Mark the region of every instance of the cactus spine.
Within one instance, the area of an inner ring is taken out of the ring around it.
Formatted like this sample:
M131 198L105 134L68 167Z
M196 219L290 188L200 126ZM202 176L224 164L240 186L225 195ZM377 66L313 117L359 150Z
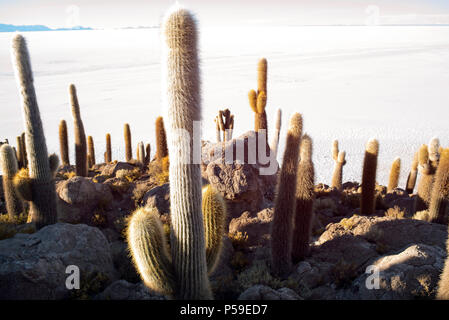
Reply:
M163 118L159 116L156 120L155 126L156 132L156 155L155 155L158 162L161 162L163 158L165 158L168 154L167 142L166 133L164 125Z
M6 202L6 206L9 217L11 219L18 217L23 210L22 202L18 195L13 183L13 179L16 174L18 170L18 165L12 148L7 144L5 144L0 147L0 161L2 172L3 187L4 197Z
M68 138L67 125L65 120L61 120L59 126L59 138L60 150L62 165L65 166L70 166L69 155Z
M334 158L335 164L334 169L332 177L331 187L336 189L341 190L342 186L343 174L343 167L346 163L345 157L346 153L344 151L340 152L339 149L338 144L338 140L334 140L332 150L333 160Z
M294 263L298 262L306 257L309 252L309 247L313 218L314 185L314 167L312 159L312 140L308 135L304 135L301 140L300 153L300 161L298 166L296 192L296 206L294 222L294 227L292 249L292 258Z
M281 128L282 118L282 113L281 109L278 109L276 113L276 117L275 130L271 143L270 148L272 150L274 157L274 159L277 159L278 149L280 132Z
M132 149L131 134L130 127L128 123L125 123L124 127L124 131L125 149L125 158L127 162L131 161L132 159Z
M361 215L370 215L374 214L375 208L375 186L376 182L377 160L378 156L379 144L375 138L367 142L366 148L363 167L362 180L361 189L362 187L361 200Z
M106 135L106 144L105 161L106 163L110 163L112 160L112 153L111 140L111 136L108 132Z
M406 186L406 191L408 194L412 194L415 187L417 177L418 169L418 152L415 152L411 167L411 169L407 179Z
M389 181L387 188L387 192L393 192L398 186L399 179L400 175L401 164L401 160L398 156L397 158L395 158L392 164L390 172Z
M33 83L33 78L30 60L25 39L19 34L13 38L12 45L13 61L15 73L21 95L22 108L25 122L26 142L27 155L28 159L29 179L27 180L27 189L30 190L31 200L30 205L31 221L36 223L36 228L38 229L46 225L55 223L57 219L56 194L48 159L47 147Z
M221 195L214 190L209 184L203 188L202 197L202 211L203 215L205 236L206 258L208 269L208 273L211 274L214 270L219 260L222 247L222 238L224 234L224 226L226 218L226 208L224 200Z
M302 132L302 116L298 113L294 113L290 119L285 150L281 169L277 186L277 195L275 200L274 217L272 224L271 237L271 241L272 271L277 275L284 276L290 272L292 264L292 236L296 203L295 193L297 181L296 177L298 165L299 149Z
M443 150L441 154L441 158L439 160L439 164L435 176L435 180L433 184L429 208L429 214L430 222L440 223L444 224L447 223L448 206L449 196L449 148Z
M70 101L72 110L72 114L74 122L75 149L76 171L76 175L79 176L87 177L88 173L88 167L87 150L86 137L82 120L80 114L80 109L77 94L76 88L74 84L70 84L69 89Z
M89 167L91 167L96 164L95 154L94 143L92 136L88 136L88 157Z

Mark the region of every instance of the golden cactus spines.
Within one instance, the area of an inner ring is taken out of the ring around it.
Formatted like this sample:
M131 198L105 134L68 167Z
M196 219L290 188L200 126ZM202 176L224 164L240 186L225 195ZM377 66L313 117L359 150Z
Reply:
M332 156L335 162L336 161L338 160L339 150L339 144L338 140L334 140L333 142L332 149Z
M257 94L255 90L250 90L248 94L248 98L250 106L253 111L253 112L257 113Z
M17 155L18 169L24 167L24 153L22 141L21 136L17 136L16 141L17 147L16 151Z
M375 211L375 188L376 180L377 162L379 147L379 143L375 138L367 142L365 153L363 168L361 188L362 188L361 199L361 215L373 215Z
M209 185L203 187L202 196L202 208L205 236L206 258L208 269L208 274L211 274L215 269L220 257L222 246L222 241L225 229L226 213L226 206L223 197Z
M265 58L261 58L258 63L258 93L262 92L262 91L266 93L267 91L267 61Z
M397 158L395 158L392 164L390 172L389 181L387 188L387 192L393 192L398 186L399 179L400 175L401 165L401 160L398 156Z
M127 234L127 239L133 262L146 286L159 293L172 297L176 287L176 282L167 243L159 215L155 209L151 208L139 208L131 215L126 232Z
M27 167L28 165L27 153L26 144L25 137L26 139L25 133L24 131L21 135L22 150L23 154L23 167Z
M0 148L0 165L2 172L2 178L4 198L6 203L6 209L11 220L19 216L23 209L22 201L19 196L14 186L13 181L14 177L18 170L18 164L12 148L7 144L3 144Z
M439 160L439 164L437 170L435 174L435 179L433 184L430 202L429 207L429 218L430 222L445 224L447 224L447 220L449 212L449 168L449 148L443 150L440 156Z
M163 119L162 117L158 117L156 120L155 124L156 136L156 156L155 154L156 159L160 162L164 157L168 156L167 138L165 129Z
M90 163L90 167L91 167L96 164L95 154L94 143L92 136L88 136L88 160Z
M418 166L418 170L421 175L418 184L416 202L416 210L418 211L427 210L430 200L431 193L434 176L436 168L432 164L429 158L429 150L427 145L422 145L419 150L418 159L419 164Z
M132 147L131 134L130 127L128 123L125 123L124 127L124 131L125 149L125 158L127 162L128 162L132 160Z
M310 248L309 244L311 236L313 217L314 187L314 168L312 158L312 139L306 134L301 138L300 155L300 160L297 173L296 196L296 202L293 237L292 248L292 259L294 263L296 263L303 259L308 255Z
M274 218L271 227L271 249L272 269L273 273L280 276L284 276L291 271L292 263L292 237L296 204L296 199L295 195L297 180L297 173L300 143L302 134L302 116L298 113L296 113L290 118L282 166L278 180L274 211Z

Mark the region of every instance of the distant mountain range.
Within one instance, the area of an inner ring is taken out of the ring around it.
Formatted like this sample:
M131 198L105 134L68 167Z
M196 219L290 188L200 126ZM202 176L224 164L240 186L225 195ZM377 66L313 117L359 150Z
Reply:
M78 30L94 30L91 28L87 27L77 26L70 28L59 28L53 29L48 27L44 25L22 25L18 26L9 24L0 24L0 32L15 32L20 31L18 32L33 31L57 31Z

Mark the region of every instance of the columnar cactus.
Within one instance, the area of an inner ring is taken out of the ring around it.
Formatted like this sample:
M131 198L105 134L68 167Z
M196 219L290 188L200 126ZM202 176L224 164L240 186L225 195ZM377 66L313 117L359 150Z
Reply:
M399 179L400 175L401 164L401 160L398 156L397 158L395 158L392 164L390 172L389 181L387 188L387 192L393 192L398 186Z
M144 165L146 166L150 163L151 159L151 146L148 142L145 147L145 156Z
M306 134L302 137L300 149L300 161L298 166L296 192L296 206L294 222L294 227L292 249L292 259L294 263L296 263L303 259L308 255L310 247L309 246L311 235L313 216L314 186L314 167L312 159L312 139Z
M18 182L22 184L28 192L19 195L28 197L24 200L30 201L31 222L35 222L37 229L41 228L46 225L55 223L57 219L56 194L49 162L46 143L35 92L33 82L33 77L29 55L25 39L19 34L13 38L12 47L13 61L15 73L21 97L23 116L25 122L26 142L29 178L21 180L17 174L14 180L14 185Z
M138 269L144 279L151 279L144 282L149 286L167 294L171 292L178 299L212 299L212 294L208 282L204 226L201 210L202 200L201 171L200 166L195 159L200 156L200 148L194 148L193 133L194 121L199 121L201 116L199 67L197 48L197 39L196 22L190 12L175 5L165 18L162 33L164 38L163 59L162 65L168 67L162 70L166 85L166 94L163 100L166 105L168 130L168 142L170 162L169 174L170 184L171 224L171 239L170 244L172 269L166 265L162 266L163 272L153 272L153 266L162 262L159 243L150 244L153 238L159 237L161 232L160 228L155 232L150 231L150 227L145 227L150 217L142 219L145 223L132 224L138 218L132 217L129 234L138 234L138 237L129 236L129 241L132 253Z
M447 217L449 205L448 203L449 199L449 148L443 150L441 154L441 158L439 160L439 164L435 175L435 179L432 190L429 208L429 214L430 222L440 223L447 224Z
M427 209L430 201L431 192L436 168L433 164L434 162L430 161L429 156L429 150L427 145L422 145L419 150L418 159L419 164L418 169L421 174L418 184L416 202L416 210L421 211Z
M167 156L168 154L167 142L166 133L164 125L163 118L159 116L156 120L155 126L156 136L156 154L155 156L158 162L161 162L163 158Z
M124 131L125 149L125 158L127 162L131 161L132 159L132 141L130 127L128 123L125 123L124 127Z
M218 135L222 132L223 138L222 140L219 136L217 137L217 142L219 142L223 140L224 142L232 140L232 134L234 123L234 115L232 115L229 109L226 109L222 111L220 110L218 115L215 119L216 125L217 123Z
M268 142L268 133L267 118L265 109L267 100L267 59L263 58L259 60L258 67L258 88L257 92L253 90L250 91L248 95L250 107L255 113L255 131L258 132L261 130L265 130L265 137Z
M138 143L137 150L137 161L141 164L143 165L145 161L145 149L144 144L142 141Z
M270 148L274 156L274 159L277 159L278 147L279 143L279 139L281 127L282 119L282 113L281 109L278 109L276 113L276 117L275 130L271 143Z
M89 167L91 167L96 164L95 153L94 142L92 136L88 136L88 157Z
M436 137L435 137L430 140L428 148L429 156L429 160L434 168L436 169L438 165L440 157L440 143L438 138Z
M272 268L273 273L280 276L285 276L291 271L292 263L292 237L295 209L296 211L296 198L295 193L297 181L296 177L298 165L299 149L302 132L302 116L298 113L294 113L290 119L282 165L277 186L277 195L275 200L274 217L272 224L271 237L271 246Z
M336 189L341 190L342 186L343 174L343 167L346 163L345 157L346 153L342 150L340 153L338 145L338 140L334 140L333 144L332 153L335 164L333 174L332 176L331 187Z
M70 165L69 156L68 135L67 129L67 125L65 120L61 120L59 126L59 136L60 152L62 164L64 166L68 166Z
M406 187L405 189L408 194L412 194L415 187L417 177L418 169L418 152L415 152L411 167L411 169L407 178Z
M24 160L24 154L23 145L22 141L21 136L17 136L16 140L17 146L17 150L16 148L17 153L18 169L23 168L24 166L25 161Z
M105 161L106 163L110 163L112 160L112 153L111 140L111 136L108 132L106 135L106 144Z
M26 138L25 133L24 131L21 135L21 142L22 146L23 158L24 164L23 162L23 167L28 167L28 162L26 146Z
M10 219L17 218L23 210L22 201L16 191L13 183L13 179L16 174L18 170L18 165L14 153L13 149L7 144L3 144L0 148L0 161L2 173L3 187L4 199L5 197L7 211Z
M375 208L375 186L376 182L377 160L378 156L379 144L375 138L367 142L366 148L363 167L362 180L361 186L362 190L361 197L361 215L370 215L374 214Z
M87 177L88 173L87 145L86 141L86 137L82 120L80 114L80 109L77 94L76 88L74 84L70 84L69 89L69 93L73 119L74 121L75 152L76 171L76 175L79 176Z

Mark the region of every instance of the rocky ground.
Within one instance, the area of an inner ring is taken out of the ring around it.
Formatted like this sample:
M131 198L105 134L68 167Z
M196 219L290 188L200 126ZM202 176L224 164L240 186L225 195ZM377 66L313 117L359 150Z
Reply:
M309 257L297 264L289 277L281 279L270 274L270 225L273 218L273 206L277 175L259 175L259 166L255 164L224 164L212 158L217 145L205 142L203 146L204 161L202 168L204 183L210 183L224 196L228 210L227 234L223 237L224 245L219 266L211 277L211 283L216 299L284 299L288 300L317 299L433 299L446 255L447 226L414 219L414 197L399 189L387 195L385 186L377 186L376 216L360 216L359 203L360 189L357 183L345 183L341 192L319 183L315 189L313 237ZM89 177L74 177L73 167L60 168L56 177L59 213L57 224L45 227L36 232L30 223L14 224L3 222L0 226L0 299L166 299L144 287L131 262L123 232L129 215L139 206L156 207L164 224L170 224L170 209L168 177L152 163L147 169L136 163L115 162L95 165L89 172ZM81 285L80 290L66 290L66 267L75 264L80 269ZM380 272L379 288L369 290L365 284L370 274L366 269L374 264ZM0 212L5 213L4 200L1 195Z

